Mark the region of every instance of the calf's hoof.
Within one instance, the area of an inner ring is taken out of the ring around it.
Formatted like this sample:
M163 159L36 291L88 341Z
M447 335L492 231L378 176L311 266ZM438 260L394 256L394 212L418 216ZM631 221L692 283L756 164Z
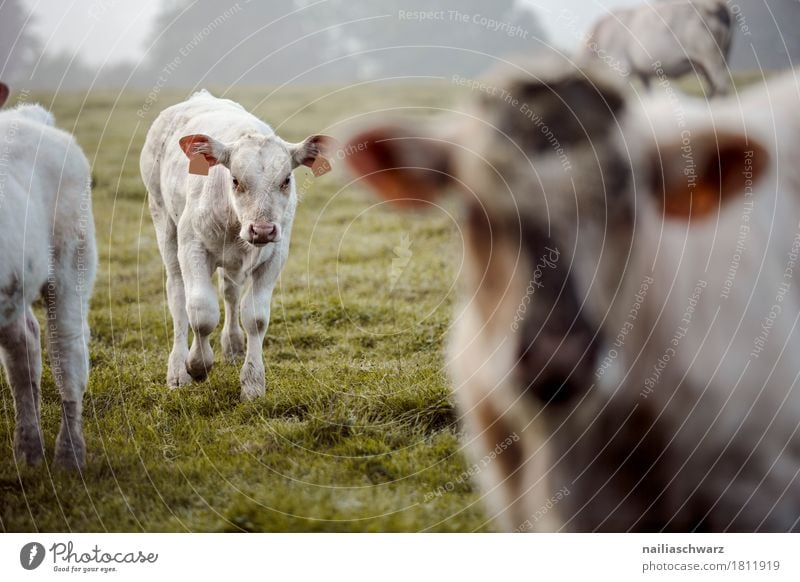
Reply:
M79 436L66 437L58 436L56 443L56 448L54 462L55 466L60 469L71 470L77 470L85 467L85 444L83 438Z
M168 370L167 383L169 389L176 389L192 383L192 378L184 365L182 365L176 369L178 370Z
M207 379L211 366L207 366L202 361L198 362L195 362L187 360L186 365L186 370L192 380L199 382L205 381Z
M37 428L18 428L15 433L14 446L14 451L17 461L31 466L38 466L42 462L44 455L43 442L41 434Z
M240 398L241 402L247 402L252 401L262 396L264 396L265 392L265 385L262 384L260 387L256 386L248 386L242 385L241 389Z
M214 355L210 345L207 341L199 340L196 339L191 348L186 359L185 368L188 373L194 381L204 381L207 377L213 366L214 362Z
M253 400L265 394L266 385L263 366L260 368L251 364L246 363L243 367L240 375L241 387L240 399L244 402Z

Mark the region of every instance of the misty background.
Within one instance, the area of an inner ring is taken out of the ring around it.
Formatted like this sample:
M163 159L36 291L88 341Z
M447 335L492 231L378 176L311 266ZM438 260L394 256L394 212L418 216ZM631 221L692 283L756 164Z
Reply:
M115 0L0 0L0 78L21 88L61 90L131 87L153 91L171 87L191 88L207 86L344 83L377 78L477 76L501 59L549 50L574 51L594 20L614 8L637 4L645 0L459 0L283 0L266 2L255 0L142 0L132 3ZM800 0L729 0L737 21L730 64L734 70L779 69L798 64L800 57ZM427 12L426 20L414 13Z

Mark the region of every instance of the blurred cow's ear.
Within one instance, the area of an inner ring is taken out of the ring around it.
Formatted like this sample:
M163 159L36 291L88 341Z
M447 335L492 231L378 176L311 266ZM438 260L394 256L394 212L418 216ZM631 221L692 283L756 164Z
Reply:
M179 141L180 147L191 162L190 169L190 173L203 173L201 168L196 168L193 172L192 167L198 159L205 162L209 167L219 164L227 166L229 162L230 151L226 145L219 141L206 135L200 134L195 134L182 137Z
M0 83L0 108L4 105L10 94L10 90L8 86L1 82Z
M400 206L420 206L435 199L451 182L451 145L412 126L404 127L393 125L384 125L370 128L353 135L344 148L345 159L353 172L362 178L384 198Z
M338 149L338 142L333 138L329 136L321 134L315 134L307 138L302 142L298 144L287 144L290 150L293 161L293 167L304 165L312 169L315 176L320 176L330 171L332 167L331 160Z
M661 200L664 216L676 219L703 218L716 214L724 204L743 195L766 173L770 157L766 149L755 140L739 132L718 129L695 134L683 141L659 144L649 156L652 195Z

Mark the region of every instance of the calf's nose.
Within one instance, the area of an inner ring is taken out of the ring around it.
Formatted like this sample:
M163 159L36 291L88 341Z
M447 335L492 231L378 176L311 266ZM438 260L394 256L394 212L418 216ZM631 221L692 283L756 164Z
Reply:
M264 244L275 241L278 237L279 232L279 228L277 224L270 222L255 222L250 224L248 233L248 237L251 243L256 244Z
M517 374L525 392L536 398L540 403L549 404L566 403L581 396L587 391L594 381L594 369L598 344L589 333L575 333L550 335L543 330L531 345L520 344L520 352Z

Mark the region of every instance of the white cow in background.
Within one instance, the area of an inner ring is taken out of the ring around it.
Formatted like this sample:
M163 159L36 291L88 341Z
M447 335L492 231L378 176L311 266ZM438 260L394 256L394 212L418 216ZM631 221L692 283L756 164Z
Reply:
M725 0L666 0L613 11L599 20L593 27L579 57L579 61L599 60L623 73L638 76L647 87L653 77L677 78L693 71L708 82L708 96L727 93L731 83L726 61L730 49L733 31L733 19Z
M241 372L241 398L245 401L265 393L265 376L262 347L270 316L272 291L288 255L292 224L298 199L292 172L299 165L313 166L330 142L326 136L313 135L301 143L287 143L267 125L236 103L201 91L186 101L162 111L149 130L140 160L141 175L149 193L149 204L167 274L167 294L174 325L174 342L168 365L167 381L170 388L205 379L215 359L208 338L219 322L218 298L211 277L218 268L225 308L225 319L221 338L224 356L231 362L245 353L244 335L239 324L242 288L250 286L241 302L241 318L247 338L245 359ZM195 333L190 351L188 347L188 327Z
M41 361L40 328L30 306L38 298L43 298L46 311L48 350L53 375L62 399L62 420L56 443L55 464L64 467L79 467L85 464L85 445L82 430L82 400L87 384L89 367L87 311L96 269L96 255L92 212L89 164L73 137L54 127L53 115L38 105L22 105L0 113L0 135L3 146L0 150L0 248L4 249L0 263L0 353L14 396L16 415L14 450L18 461L33 465L41 462L44 452L40 423ZM10 93L5 85L0 84L0 107Z

